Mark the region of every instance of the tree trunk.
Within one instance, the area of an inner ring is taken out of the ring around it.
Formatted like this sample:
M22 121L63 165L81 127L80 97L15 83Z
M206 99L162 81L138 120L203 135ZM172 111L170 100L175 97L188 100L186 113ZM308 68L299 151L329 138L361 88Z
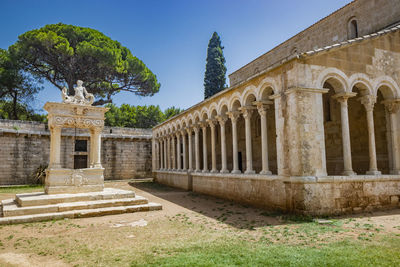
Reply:
M13 98L13 112L12 116L13 120L18 120L17 107L17 93L16 93L12 96Z
M68 90L68 94L71 95L75 95L74 88L74 81L70 80L68 82L67 80Z

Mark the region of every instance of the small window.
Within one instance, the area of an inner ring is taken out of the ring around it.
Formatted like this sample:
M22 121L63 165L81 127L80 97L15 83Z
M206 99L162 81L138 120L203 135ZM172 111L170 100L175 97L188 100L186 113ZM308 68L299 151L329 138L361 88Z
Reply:
M75 140L75 151L78 152L87 152L87 140Z
M348 35L349 39L353 39L359 37L358 29L357 20L353 18L349 21L348 30Z

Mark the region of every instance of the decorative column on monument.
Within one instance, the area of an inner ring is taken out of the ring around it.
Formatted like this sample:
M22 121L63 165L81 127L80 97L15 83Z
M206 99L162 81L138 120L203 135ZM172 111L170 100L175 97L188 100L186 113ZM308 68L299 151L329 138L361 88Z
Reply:
M373 112L374 106L376 102L376 97L372 95L366 95L361 97L360 96L360 101L364 106L366 110L367 116L368 131L369 143L369 171L367 171L368 176L369 175L380 175L381 173L377 168L376 148L375 141L374 120L373 116Z
M45 190L47 194L90 192L102 191L104 188L104 169L101 164L101 133L104 126L104 114L109 110L108 108L91 106L94 100L94 96L86 91L82 81L78 81L75 90L75 96L68 96L66 87L62 91L63 103L47 102L43 108L48 112L48 123L51 134L50 139L50 157L49 166L46 171ZM77 169L73 169L63 168L60 160L61 132L62 128L76 128L87 129L91 135L90 139L89 168Z
M337 100L340 104L341 110L341 118L342 140L343 152L344 168L343 175L355 175L355 174L352 168L352 157L351 153L350 132L349 128L348 109L348 98L356 96L356 93L350 93L346 92L344 93L340 93L333 96L333 98Z

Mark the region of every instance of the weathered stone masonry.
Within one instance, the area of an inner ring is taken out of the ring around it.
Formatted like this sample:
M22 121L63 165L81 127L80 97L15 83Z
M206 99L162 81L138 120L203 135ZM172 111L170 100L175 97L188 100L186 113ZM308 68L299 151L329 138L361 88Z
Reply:
M184 112L153 128L153 169L159 182L182 188L271 209L310 214L339 214L399 207L400 187L400 34L400 2L396 0L356 0L313 25L230 75L230 87L190 108Z
M50 134L46 124L34 122L29 122L6 120L0 120L0 184L2 185L31 183L34 172L41 165L46 166L49 161ZM104 176L105 180L120 179L127 179L151 176L151 130L141 129L109 127L105 127L102 133L102 143L101 160L102 164L105 169ZM68 128L62 130L61 151L61 161L62 167L69 168L74 168L74 155L88 155L90 149L89 132L84 130ZM75 151L75 140L87 140L87 152L79 152Z

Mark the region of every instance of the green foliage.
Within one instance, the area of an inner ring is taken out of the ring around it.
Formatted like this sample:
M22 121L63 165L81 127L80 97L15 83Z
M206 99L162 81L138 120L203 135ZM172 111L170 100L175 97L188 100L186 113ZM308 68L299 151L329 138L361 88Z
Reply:
M113 104L108 104L105 106L111 109L105 114L105 124L108 126L120 127L141 128L151 128L158 124L175 115L181 112L182 110L178 108L173 107L166 109L164 113L161 110L159 106L150 105L148 106L134 106L127 104L123 104L119 107Z
M171 107L166 109L164 113L165 118L164 119L164 120L168 120L170 118L175 117L173 116L177 115L183 111L183 109L177 108L174 106Z
M17 42L9 48L11 54L22 62L25 69L37 77L46 79L62 91L63 86L68 86L69 92L73 95L73 87L77 80L84 80L86 88L98 98L94 105L100 105L112 102L112 96L121 91L127 91L142 96L150 96L158 92L160 86L155 75L148 69L142 61L132 55L129 49L98 31L93 29L59 23L47 25L39 29L29 31L19 36Z
M206 68L204 80L204 98L206 99L219 92L225 89L225 84L226 80L225 76L226 74L225 59L223 53L223 49L219 35L215 32L214 32L209 42L207 51Z
M13 102L0 100L0 119L7 119L31 121L47 122L47 116L43 114L38 114L34 112L35 111L30 108L29 108L27 104L22 104L18 103L14 106Z
M12 119L18 119L21 114L21 109L24 109L24 103L29 103L33 98L42 88L34 81L32 77L23 71L21 64L21 62L11 57L7 50L0 49L0 100L5 101L9 100L12 102L7 102L7 111L7 115L4 114L4 110L0 111L0 116Z

